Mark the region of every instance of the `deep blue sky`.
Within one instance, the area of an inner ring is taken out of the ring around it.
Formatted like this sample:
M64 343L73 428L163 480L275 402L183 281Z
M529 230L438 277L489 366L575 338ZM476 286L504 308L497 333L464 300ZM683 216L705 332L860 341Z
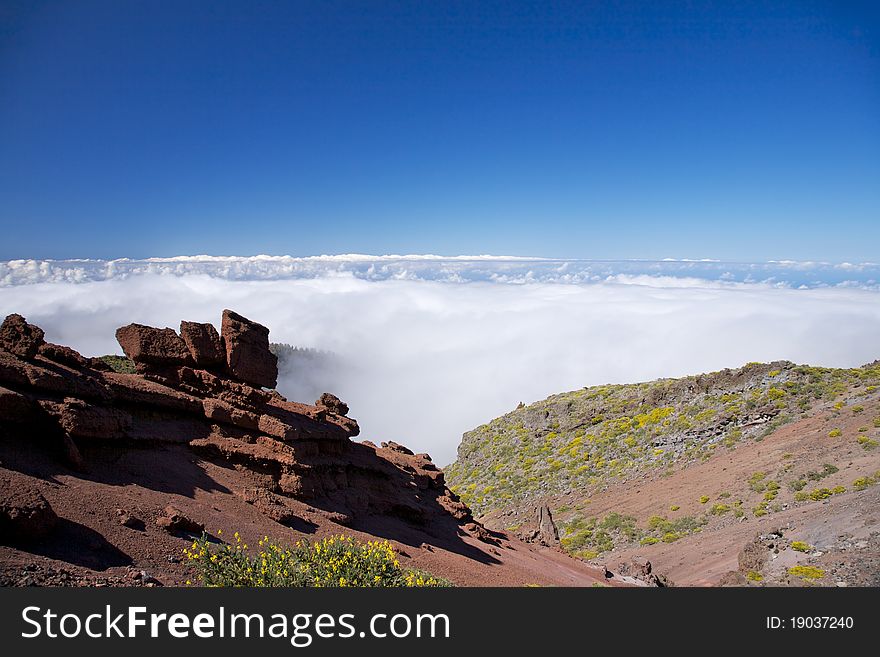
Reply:
M133 257L183 254L484 253L596 258L709 257L748 260L767 258L877 260L880 254L880 19L871 6L837 2L373 2L121 2L0 2L0 258Z

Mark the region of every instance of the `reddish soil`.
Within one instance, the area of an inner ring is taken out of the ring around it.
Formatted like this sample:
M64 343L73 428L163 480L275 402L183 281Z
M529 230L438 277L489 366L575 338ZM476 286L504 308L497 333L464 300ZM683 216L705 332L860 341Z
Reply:
M677 586L708 586L731 582L731 570L746 575L750 568L740 566L740 552L758 536L781 533L779 540L767 539L767 559L760 584L802 585L806 583L787 574L788 567L805 563L823 569L827 576L812 583L832 586L880 585L880 482L861 491L853 487L854 480L880 472L880 447L864 448L858 437L879 437L872 418L880 417L880 392L859 396L858 403L837 410L829 404L818 409L814 415L785 426L761 440L722 449L708 460L684 467L667 476L653 475L635 481L615 482L586 499L577 491L545 501L553 508L577 507L584 516L601 518L612 512L633 516L642 527L654 514L672 519L705 515L714 504L742 500L743 517L737 519L731 511L714 517L700 531L668 543L617 548L592 561L613 568L635 561L650 561L655 572L664 574ZM796 501L787 483L808 472L821 472L827 463L839 470L818 480L807 480L803 491L842 486L847 490L820 501ZM766 473L766 480L776 480L782 485L775 503L782 508L757 518L752 509L763 500L763 493L750 489L749 478L756 472ZM492 516L482 519L489 527L506 526L528 517L525 511L517 516ZM807 553L789 547L796 540L814 547ZM840 429L841 436L829 437L832 429ZM566 515L557 513L558 524ZM865 410L853 413L851 406ZM706 504L699 500L708 495Z
M184 340L172 330L133 325L119 330L120 342L137 367L138 374L120 374L65 347L44 344L42 330L13 315L0 328L0 544L0 585L180 585L195 578L182 553L200 527L219 542L237 532L252 546L265 535L283 544L331 534L390 539L405 563L466 586L562 585L587 586L605 582L605 570L568 557L559 551L527 544L502 532L488 532L445 484L443 474L425 454L416 454L397 444L354 443L358 428L343 401L326 393L314 405L290 402L275 392L253 387L276 380L275 357L268 353L268 329L227 310L221 336L206 325L183 323Z

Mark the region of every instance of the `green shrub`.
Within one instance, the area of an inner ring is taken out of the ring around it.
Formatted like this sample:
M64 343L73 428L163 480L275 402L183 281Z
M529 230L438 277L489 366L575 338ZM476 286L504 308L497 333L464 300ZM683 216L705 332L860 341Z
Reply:
M756 571L752 570L747 573L746 578L750 581L759 582L764 579L762 574Z
M400 564L391 544L386 539L361 543L353 538L340 535L327 537L313 543L307 540L299 541L291 548L286 548L271 541L266 537L259 542L259 552L252 556L236 531L234 545L215 546L205 534L184 551L191 564L195 566L200 580L205 586L238 587L428 587L452 586L450 582L421 571L404 569Z
M866 476L857 478L853 483L854 488L859 491L864 490L870 486L874 485L880 481L880 471L878 471L872 476Z
M135 363L125 356L111 355L106 355L98 357L98 358L110 367L114 372L128 374L136 373Z
M841 436L842 435L842 431L838 428L833 428L828 434L828 436L832 438Z
M764 482L764 480L767 476L765 472L759 472L761 471L753 473L749 478L748 481L750 489L756 492L762 492L766 489L766 485Z
M653 536L646 536L641 539L640 544L643 545L650 545L658 543L661 540Z
M636 527L636 519L632 516L624 515L616 512L612 512L604 517L598 526L600 530L611 531L616 531L621 533L631 540L637 538L639 532Z
M818 481L839 471L837 467L832 464L825 463L821 472L810 471L806 475L807 479L814 481Z
M806 553L814 550L813 546L805 542L801 541L793 541L791 544L791 548L796 551L802 552Z
M672 543L680 539L681 537L680 535L674 532L668 532L662 536L662 541L666 543Z
M648 521L648 527L651 529L657 529L667 524L668 522L666 518L662 516L656 515L652 515Z
M878 445L878 441L870 438L867 436L858 436L857 442L866 450L874 449Z
M676 511L680 509L680 506L678 505L671 505L670 507L670 511Z
M784 397L786 393L782 390L777 388L772 387L767 390L767 395L770 400L776 400Z
M839 486L832 489L826 487L814 489L808 493L804 491L797 492L794 497L795 501L821 501L826 499L835 494L845 492L846 488Z
M709 501L710 497L706 495L702 495L699 500L701 504L705 504Z
M720 503L712 506L709 512L713 515L722 515L730 511L730 506L725 504L720 504Z

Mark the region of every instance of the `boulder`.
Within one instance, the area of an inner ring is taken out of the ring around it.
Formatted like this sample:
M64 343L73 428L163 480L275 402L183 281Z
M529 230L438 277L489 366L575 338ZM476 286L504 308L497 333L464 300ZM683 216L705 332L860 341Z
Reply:
M220 337L215 327L209 323L201 323L182 321L180 327L180 335L187 347L196 366L207 368L225 365L226 359Z
M49 343L43 343L38 350L39 355L53 362L61 364L79 370L89 368L89 360L85 358L75 350L66 346Z
M761 536L759 534L751 541L743 546L738 555L738 559L739 571L744 574L754 571L760 573L766 565L768 560L768 547L764 543Z
M125 509L118 508L116 511L116 515L119 522L122 526L140 531L144 531L145 527L145 523L141 519L125 510Z
M172 505L168 505L164 510L162 515L158 517L156 522L158 526L170 533L180 532L184 533L197 534L204 532L204 525L193 520L176 507Z
M551 512L547 505L542 505L536 508L536 514L537 540L541 543L548 546L554 546L559 544L559 536L557 528L553 520Z
M174 366L185 365L191 362L190 353L184 341L173 329L167 328L161 329L134 323L119 328L116 332L116 337L126 356L138 365L154 365Z
M277 358L269 349L269 329L228 309L223 311L221 333L226 351L226 362L229 371L236 379L255 386L270 388L276 388L278 375Z
M0 489L0 537L3 543L17 543L40 539L49 533L54 527L57 521L57 516L48 502L36 488L22 481L10 481L3 480Z
M5 350L21 358L28 360L32 359L37 353L44 341L44 331L40 328L27 322L20 314L9 314L0 326L0 350Z
M342 416L346 416L349 411L349 408L347 404L343 402L336 396L330 393L325 392L320 396L315 405L320 408L324 408L331 413Z

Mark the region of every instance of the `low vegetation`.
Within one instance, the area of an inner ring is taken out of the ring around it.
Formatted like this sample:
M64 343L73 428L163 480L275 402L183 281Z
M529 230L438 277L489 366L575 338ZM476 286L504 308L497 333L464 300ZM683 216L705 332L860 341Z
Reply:
M105 355L98 358L109 366L114 372L128 374L132 374L136 372L135 366L134 362L124 356L112 355Z
M826 574L823 569L817 567L806 565L799 565L788 568L788 574L799 578L805 581L812 582L823 578Z
M465 434L455 463L445 469L448 483L478 515L494 510L513 507L530 498L562 493L575 489L588 496L615 481L620 482L645 475L666 476L687 465L709 459L720 450L733 450L746 441L760 441L779 427L805 416L817 405L834 406L839 413L859 414L859 404L848 406L849 396L865 394L868 387L880 385L880 364L850 369L832 369L780 363L769 365L751 363L741 368L697 376L635 384L595 386L557 395L513 411ZM781 486L769 473L756 473L748 485L764 497L749 505L761 512L773 512ZM792 492L803 491L814 478L808 473L784 480ZM862 448L873 449L877 440L863 433ZM718 494L708 490L700 500L705 505ZM872 420L880 428L880 416Z
M661 542L672 543L681 538L700 531L708 521L705 516L698 518L687 516L671 519L664 516L656 515L650 517L644 527L640 527L634 517L613 512L600 519L595 517L587 518L580 515L576 515L560 524L561 534L561 545L565 550L575 556L588 559L596 557L615 548L630 545L653 545Z
M450 582L421 571L402 568L391 544L385 540L362 543L342 535L328 537L315 542L303 540L290 547L282 546L265 538L259 541L259 551L253 555L236 531L234 544L215 544L205 534L184 551L187 558L197 571L198 580L206 586L233 587L434 587L451 586Z
M852 484L854 489L859 491L864 490L871 486L875 485L880 482L880 470L874 473L875 474L857 478Z
M816 488L809 492L803 491L799 491L795 493L794 498L796 502L809 501L822 501L834 495L846 492L846 488L842 486L838 486L833 488L829 488L825 487L821 488Z

